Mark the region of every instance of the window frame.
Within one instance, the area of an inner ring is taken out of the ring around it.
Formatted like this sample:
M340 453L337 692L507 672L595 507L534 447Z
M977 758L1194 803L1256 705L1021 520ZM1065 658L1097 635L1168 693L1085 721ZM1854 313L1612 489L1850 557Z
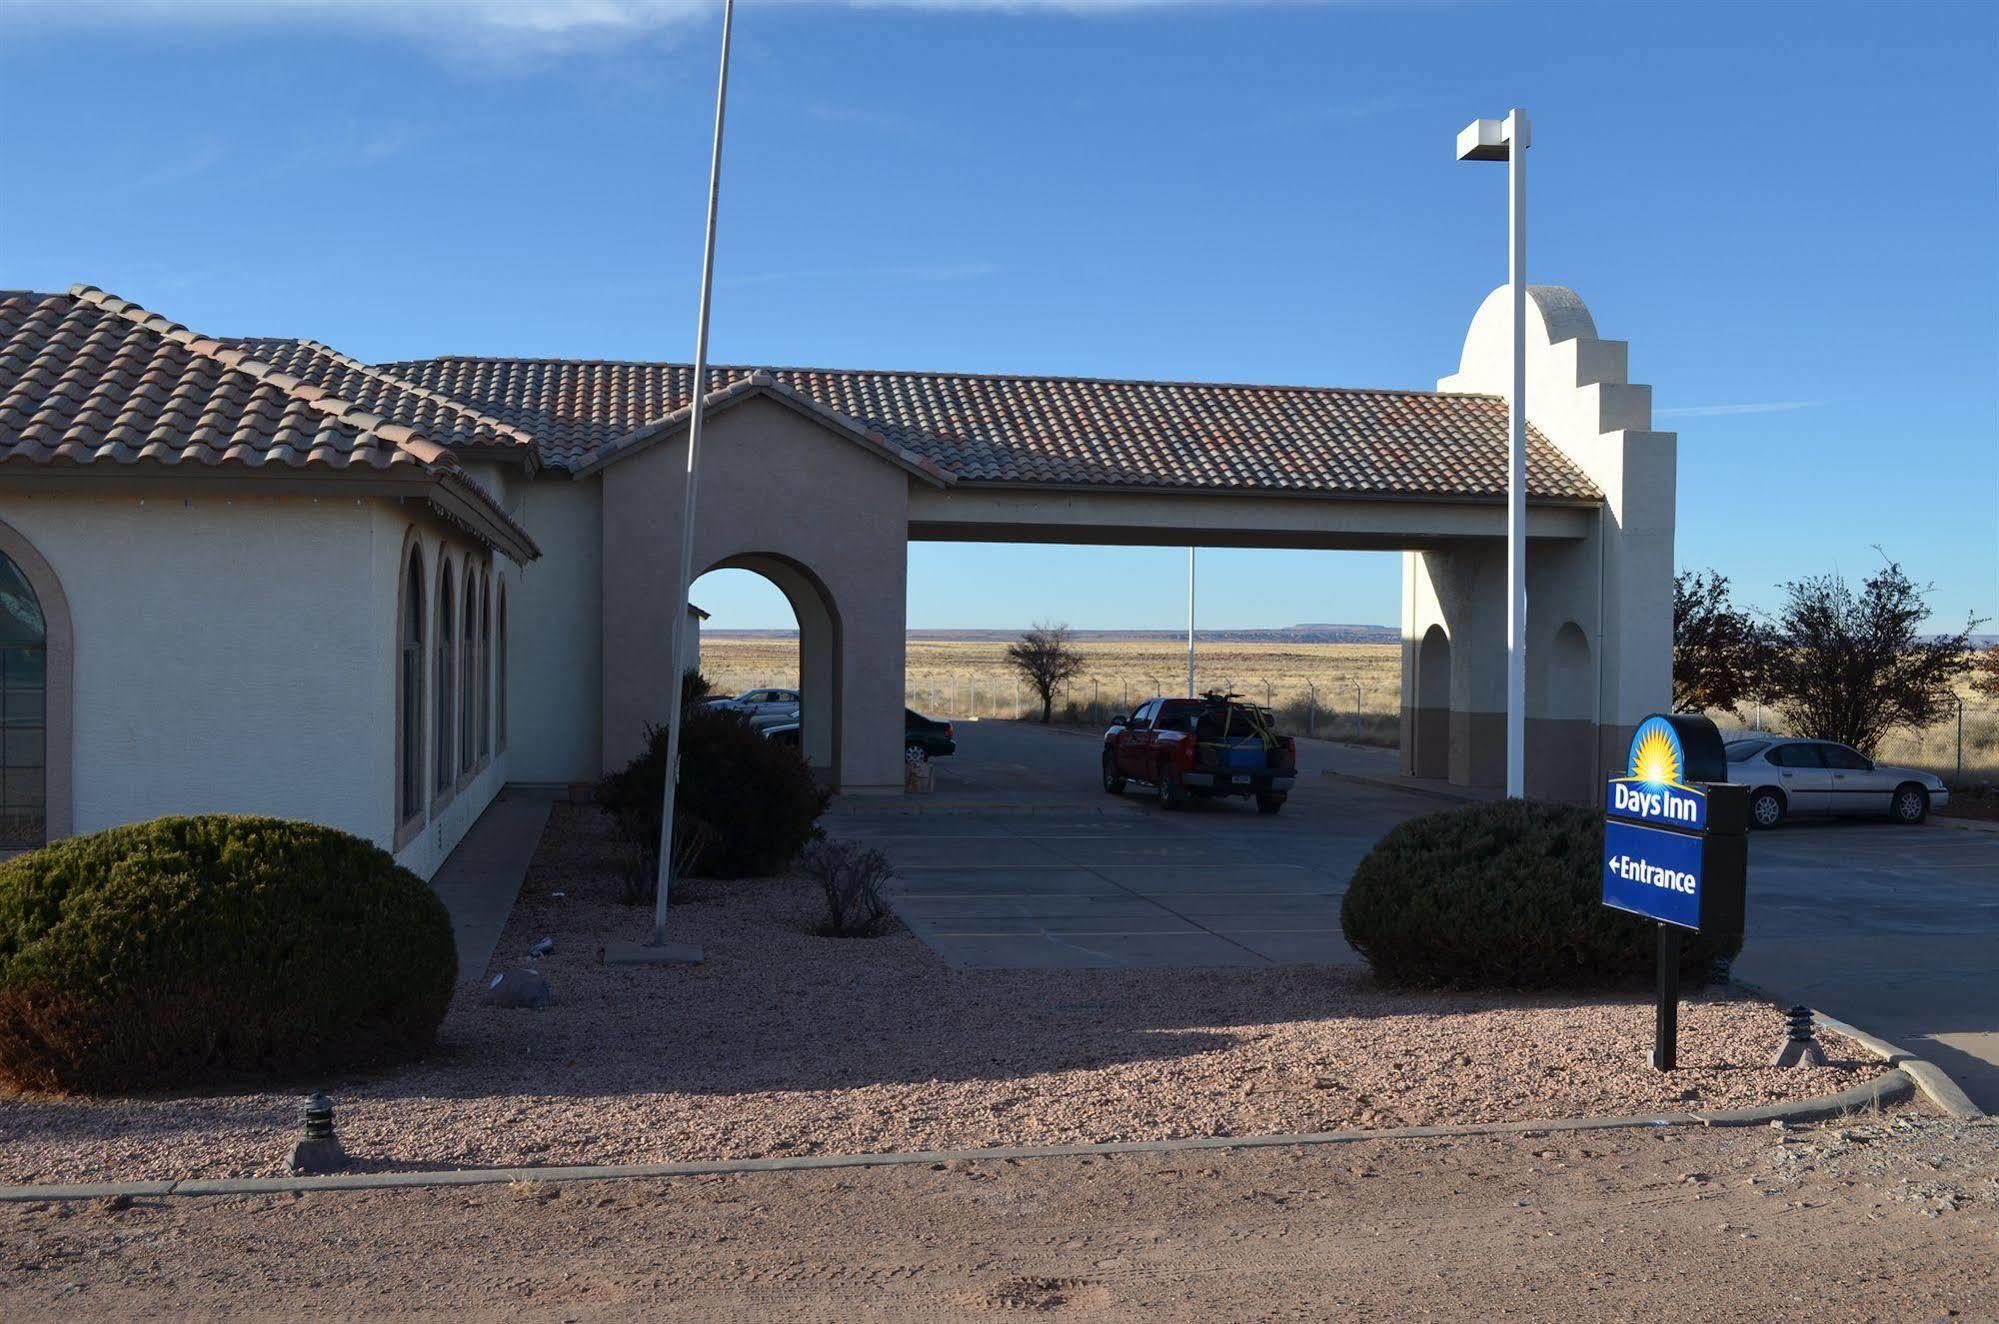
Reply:
M50 842L71 836L74 829L73 777L74 733L74 629L67 596L52 566L26 537L10 525L0 521L0 555L5 555L15 566L35 596L43 618L44 693L43 704L43 841Z
M477 746L476 750L479 766L484 767L490 762L492 751L490 719L492 710L491 689L492 684L491 587L491 571L483 568L480 575L479 612L479 649L478 666L479 682Z
M498 577L496 605L496 641L495 750L496 756L506 753L508 728L507 720L508 666L507 625L507 601L506 582L503 574Z
M398 850L415 837L423 822L429 799L427 780L425 698L430 661L427 646L429 616L422 542L414 528L406 535L400 575L395 642L396 688L395 845Z
M457 785L461 788L478 773L476 730L477 714L477 613L478 573L468 554L461 576L460 622L457 661L459 686L458 701Z
M454 608L452 559L447 551L440 551L438 582L433 612L434 634L431 651L434 670L432 699L433 737L432 813L433 817L454 797L457 784L455 715L456 707L454 685L456 665L454 646L457 632Z

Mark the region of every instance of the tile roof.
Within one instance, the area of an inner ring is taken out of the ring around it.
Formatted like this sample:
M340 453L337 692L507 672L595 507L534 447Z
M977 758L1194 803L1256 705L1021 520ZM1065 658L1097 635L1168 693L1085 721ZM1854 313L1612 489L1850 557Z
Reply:
M710 393L759 372L962 482L1073 485L1458 498L1500 498L1505 489L1507 412L1501 397L1433 392L1046 377L725 366L710 370ZM688 365L461 357L383 364L392 375L458 399L536 436L544 465L576 470L605 448L689 407L693 373ZM1538 500L1601 501L1601 490L1537 431L1529 429L1529 493Z
M374 413L414 429L433 440L453 448L491 452L490 459L511 456L533 463L536 458L536 438L519 428L478 411L460 401L361 362L315 341L285 338L226 338L221 343L241 349L280 371Z
M205 337L93 286L74 286L65 294L0 292L0 470L20 466L157 465L403 474L432 480L453 489L449 507L495 523L532 556L534 542L492 497L466 474L448 447L406 423L391 420L215 338ZM457 418L468 411L438 404L439 414Z

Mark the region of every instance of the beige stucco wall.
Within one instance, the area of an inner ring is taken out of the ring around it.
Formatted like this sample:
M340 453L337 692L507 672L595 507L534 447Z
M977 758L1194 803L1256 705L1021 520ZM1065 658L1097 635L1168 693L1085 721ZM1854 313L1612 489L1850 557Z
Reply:
M808 755L814 754L813 726L837 733L836 785L847 792L899 792L903 780L902 725L909 474L853 441L767 397L755 397L712 416L704 430L693 577L726 562L758 569L778 563L793 573L773 576L792 598L800 618ZM666 717L673 699L670 630L681 533L671 513L680 509L685 469L685 434L681 431L601 470L603 522L603 763L617 767L637 751L644 723ZM834 710L815 722L811 704L829 686L839 692ZM800 603L801 592L823 601L823 615Z
M600 480L539 476L519 484L517 516L542 548L541 558L515 570L510 589L511 662L509 732L510 778L516 782L562 784L594 780L603 769L599 745L602 720L600 689L603 673L603 539Z
M71 803L73 830L79 834L168 814L214 812L266 814L321 822L394 848L396 607L401 550L412 525L421 528L433 572L437 546L470 547L416 503L348 496L222 492L202 483L180 490L112 482L83 491L0 491L0 518L31 543L59 579L69 606L75 641ZM465 785L442 814L397 854L402 863L428 877L495 792L506 774L497 760Z

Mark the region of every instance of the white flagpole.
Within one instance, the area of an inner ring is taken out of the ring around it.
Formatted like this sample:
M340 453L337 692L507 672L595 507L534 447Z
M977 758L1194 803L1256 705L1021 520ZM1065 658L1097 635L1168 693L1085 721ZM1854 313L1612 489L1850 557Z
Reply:
M1190 546L1188 550L1188 621L1187 640L1188 662L1188 695L1190 699L1195 697L1195 606L1196 584L1196 549Z
M664 946L673 864L672 840L683 716L682 690L685 632L693 555L699 447L703 420L714 256L733 7L733 0L725 0L722 44L700 292L684 491L681 513L681 544L671 629L670 684L670 711L652 946Z

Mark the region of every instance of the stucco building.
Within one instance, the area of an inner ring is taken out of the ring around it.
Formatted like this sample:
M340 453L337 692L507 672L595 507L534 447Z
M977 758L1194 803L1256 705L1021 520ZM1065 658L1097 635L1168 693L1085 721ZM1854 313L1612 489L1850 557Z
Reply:
M694 386L685 365L467 358L366 365L307 339L234 339L195 332L98 289L0 295L0 834L13 846L169 813L226 809L315 819L378 841L427 877L504 784L586 782L627 759L671 704L674 577L728 566L760 571L786 593L801 624L802 749L841 791L899 792L907 544L919 539L1390 549L1404 554L1404 767L1473 785L1499 781L1503 746L1504 308L1490 299L1474 320L1458 371L1435 392L749 367L712 369L695 565L680 567L676 511ZM1651 431L1649 389L1626 383L1624 345L1601 339L1573 293L1546 287L1530 301L1529 791L1581 795L1607 756L1669 692L1674 437Z

